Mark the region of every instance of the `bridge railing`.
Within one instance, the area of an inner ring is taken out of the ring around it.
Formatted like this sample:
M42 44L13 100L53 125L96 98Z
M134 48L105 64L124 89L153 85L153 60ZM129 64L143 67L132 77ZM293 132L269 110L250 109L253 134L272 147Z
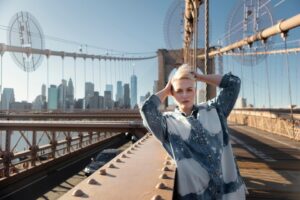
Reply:
M0 179L3 178L8 177L14 174L23 172L30 169L56 159L65 155L79 150L120 134L126 132L142 136L145 130L140 121L116 121L112 122L106 121L54 121L0 121L0 128L1 134L5 136L4 147L0 152ZM20 150L21 143L23 145Z
M84 111L62 112L57 111L53 112L38 112L28 111L29 112L22 111L14 111L0 112L0 119L7 120L81 120L85 119L90 120L119 120L128 121L128 119L133 120L141 120L141 118L140 114L138 110L124 110L121 109L117 110L102 110Z
M290 113L288 113L283 110L278 110L274 109L270 111L266 109L236 109L231 112L230 116L228 117L228 121L232 123L239 124L252 127L273 133L287 137L295 140L300 141L300 113L294 113L292 118Z

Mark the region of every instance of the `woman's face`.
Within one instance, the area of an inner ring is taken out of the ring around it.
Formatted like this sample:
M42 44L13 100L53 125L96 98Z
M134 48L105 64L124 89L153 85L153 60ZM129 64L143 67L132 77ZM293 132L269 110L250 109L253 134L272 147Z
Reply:
M173 87L173 91L172 93L176 103L182 111L183 110L184 110L192 108L194 103L195 91L195 81L187 79L179 79L181 80L177 80L173 81L172 85Z

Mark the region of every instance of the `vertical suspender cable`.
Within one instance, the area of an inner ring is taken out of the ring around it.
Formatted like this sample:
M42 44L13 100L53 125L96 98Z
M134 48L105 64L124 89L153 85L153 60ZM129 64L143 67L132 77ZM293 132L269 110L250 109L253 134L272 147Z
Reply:
M86 94L85 96L86 92L86 57L82 58L84 59L84 99L83 108L85 111L86 107Z
M76 57L74 57L74 83L75 87L74 94L74 99L76 99L77 84L76 68Z
M106 66L107 68L107 62L105 57L104 70L104 76L105 80L104 91L107 89L105 88L107 83L108 76L107 75L107 71Z
M101 96L101 60L99 57L99 96Z
M295 124L293 113L292 95L291 89L290 72L289 62L288 57L287 47L286 36L287 38L286 33L283 33L284 44L285 46L285 52L286 50L285 55L286 59L285 59L287 71L288 79L288 84L289 94L290 108L292 124L293 138L295 137L295 132L294 128Z
M205 67L204 74L208 74L209 58L208 54L209 48L209 0L205 0ZM208 88L207 84L205 84L206 98L207 101L209 97L208 96L207 88Z
M245 55L244 52L244 48L242 48L242 58L241 73L241 79L244 83L243 73L244 63L245 56L244 58ZM243 83L241 84L242 90L242 100L244 97L244 84Z
M269 106L268 106L271 110L271 97L270 84L269 71L268 56L266 56L265 61L266 70L267 82L268 98L268 102ZM267 51L266 42L264 42L264 47L266 53Z
M62 103L62 108L64 112L65 110L65 98L66 90L65 92L66 89L64 83L64 77L65 79L64 74L64 55L62 55L62 95L63 99L62 97L63 102Z
M197 72L197 57L198 41L198 5L199 5L198 1L194 1L194 12L195 10L194 15L194 45L193 68L194 71ZM197 82L195 85L195 98L194 102L196 105L197 101L197 93L198 95L197 88Z
M94 58L92 58L92 76L93 84L95 84L95 80L94 67Z
M270 84L269 71L268 56L269 55L266 55L265 62L266 70L267 82L268 98L268 103L269 113L269 117L270 123L269 124L272 124L271 109L271 97ZM263 40L265 53L267 52L267 49L266 42L267 41ZM270 125L270 129L272 133L273 131L273 127L274 126Z
M47 62L47 75L46 80L47 78L46 83L47 81L47 87L46 91L47 99L48 97L49 93L48 95L49 83L49 55L46 56ZM48 109L48 106L47 107Z
M3 52L2 50L0 54L1 58L0 56L1 60L1 64L0 62L1 66L1 69L0 67L1 73L1 78L0 93L0 101L2 104L2 95L3 81ZM0 106L1 110L2 108L2 106Z
M252 58L250 59L251 63L251 72L252 86L253 100L253 107L257 106L256 105L255 93L254 80L254 69L253 71L254 66L253 63Z

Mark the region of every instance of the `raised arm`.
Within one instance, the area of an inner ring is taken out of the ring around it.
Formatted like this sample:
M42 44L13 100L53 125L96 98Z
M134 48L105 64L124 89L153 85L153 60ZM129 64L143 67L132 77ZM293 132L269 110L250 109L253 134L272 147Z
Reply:
M217 86L218 86L223 89L217 97L213 100L216 105L217 105L218 109L222 112L225 117L229 117L228 116L233 108L234 105L238 96L240 90L240 86L241 82L239 78L235 76L230 73L225 74L224 76L218 75L202 75L193 72L197 80L200 81Z
M167 142L168 137L167 136L167 126L166 119L159 110L159 107L162 102L164 102L167 96L171 95L171 82L169 81L165 88L154 95L150 96L143 104L140 109L140 111L145 127L151 132L163 143Z

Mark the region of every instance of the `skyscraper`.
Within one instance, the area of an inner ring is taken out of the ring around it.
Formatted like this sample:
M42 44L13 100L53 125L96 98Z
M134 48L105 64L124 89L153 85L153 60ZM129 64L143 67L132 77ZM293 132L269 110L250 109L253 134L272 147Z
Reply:
M74 88L73 83L71 77L68 82L68 84L66 94L66 106L68 109L72 108L70 109L74 108Z
M137 103L137 76L133 74L131 77L130 92L130 100L131 108L135 108L134 107Z
M51 110L56 110L58 107L58 87L57 89L56 85L50 85L50 88L48 88L48 109Z
M66 97L67 85L67 81L63 79L61 84L59 85L58 90L58 108L64 110L66 109Z
M111 93L111 98L113 101L113 85L111 84L106 84L106 88L105 91L110 91Z
M11 103L15 102L14 91L14 89L12 88L4 88L1 99L2 100L1 104L1 108L4 110L9 110L10 108L10 103Z
M112 98L111 91L104 91L104 108L107 109L111 109L112 107Z
M46 85L44 84L42 84L41 95L44 97L46 97Z
M130 91L129 84L127 83L125 84L124 85L124 108L130 108Z
M85 96L84 101L85 99L84 108L84 109L88 106L89 102L89 100L94 94L94 84L90 82L86 82L85 85Z
M121 108L123 104L123 96L124 98L123 92L122 81L117 81L117 89L116 100L118 103Z

